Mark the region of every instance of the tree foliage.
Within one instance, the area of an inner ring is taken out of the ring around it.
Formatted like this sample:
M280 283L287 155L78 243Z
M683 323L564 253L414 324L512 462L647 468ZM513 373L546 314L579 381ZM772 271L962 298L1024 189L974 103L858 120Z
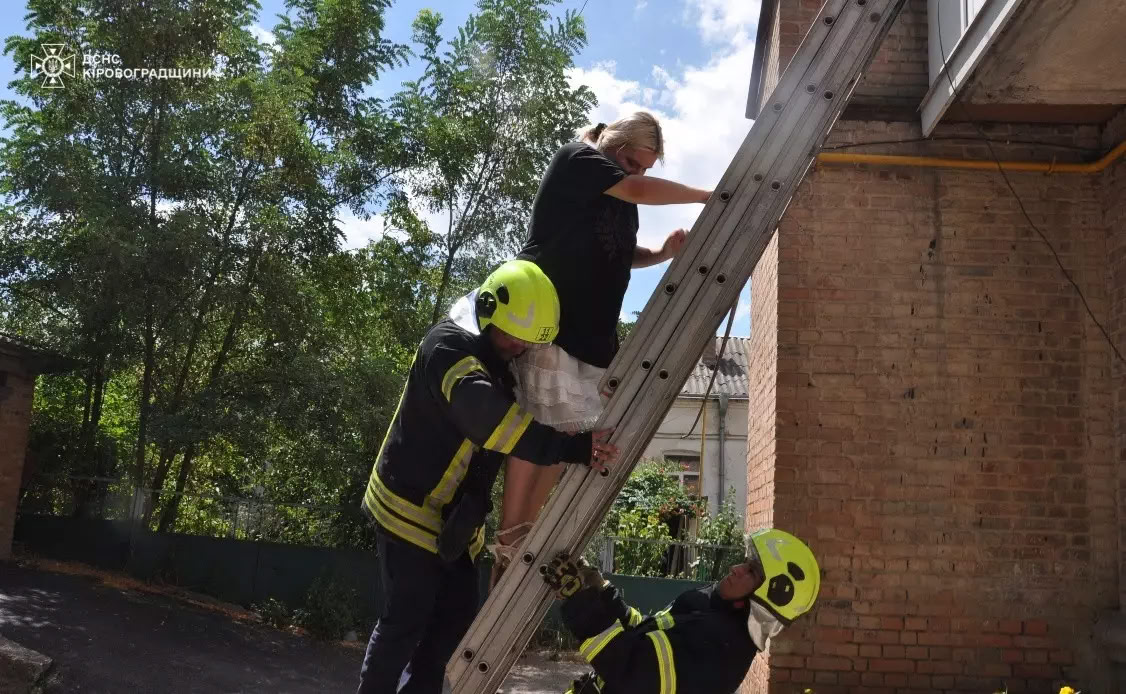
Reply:
M531 207L543 170L558 147L573 138L595 100L587 86L571 87L565 76L579 50L587 43L583 19L572 9L553 22L548 9L554 0L478 0L478 10L445 47L441 38L442 15L429 10L421 11L411 27L425 71L420 79L408 82L394 100L396 111L407 125L426 164L407 175L406 184L424 211L441 219L441 228L432 229L441 273L431 313L432 321L440 316L451 294L478 283L490 267L513 252L525 235ZM405 208L396 219L413 216Z
M189 495L256 496L266 501L357 508L415 347L450 295L483 275L520 235L546 159L583 121L594 100L587 88L571 88L564 74L586 40L581 17L570 12L553 19L549 0L481 0L478 10L446 45L438 16L424 11L413 24L421 74L385 102L369 94L386 71L406 64L412 51L383 37L389 0L289 0L268 44L252 32L258 6L254 0L120 2L28 0L27 32L8 37L4 48L22 72L11 86L21 99L0 104L8 134L0 142L0 330L35 338L82 360L85 369L45 380L38 391L30 454L39 475L112 477L149 490L143 516L154 529L186 528L181 509ZM60 90L46 90L28 69L43 43L60 43L76 54L118 54L123 67L215 69L216 77L154 80L74 78ZM342 251L338 215L382 213L391 232L357 251ZM79 514L101 506L107 486L73 482ZM362 542L362 526L349 520L332 529L338 542ZM448 210L451 226L432 231L417 210ZM280 512L271 523L298 532L303 517Z

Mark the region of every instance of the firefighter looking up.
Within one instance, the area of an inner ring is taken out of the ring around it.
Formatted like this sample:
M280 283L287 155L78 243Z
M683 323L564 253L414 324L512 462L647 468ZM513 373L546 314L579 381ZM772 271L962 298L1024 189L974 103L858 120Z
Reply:
M746 561L732 568L724 579L710 586L681 593L666 609L646 618L625 603L619 591L588 564L561 556L548 565L544 578L564 601L561 612L566 626L582 642L580 652L594 670L574 683L568 694L733 694L743 682L756 654L766 648L767 641L812 607L819 591L820 571L814 555L801 540L781 530L767 529L752 533L747 542Z

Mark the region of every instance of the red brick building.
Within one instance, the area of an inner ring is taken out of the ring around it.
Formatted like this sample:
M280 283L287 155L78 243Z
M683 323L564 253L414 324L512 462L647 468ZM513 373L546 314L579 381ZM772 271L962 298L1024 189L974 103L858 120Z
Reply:
M825 147L835 153L908 155L961 160L1043 161L1052 172L1006 172L1021 204L998 172L915 161L892 165L820 161L803 183L753 274L747 517L750 526L773 523L809 539L825 571L816 613L775 641L768 655L758 659L744 688L747 692L995 692L1056 692L1065 681L1088 692L1126 691L1105 632L1121 615L1126 451L1126 367L1088 314L1084 300L1120 351L1126 351L1126 157L1107 157L1084 173L1059 172L1058 164L1098 160L1126 139L1126 3L1108 0L909 0ZM822 5L819 0L763 0L748 115L755 116ZM1020 204L1054 247L1082 298L1020 209Z
M8 559L11 554L11 545L20 487L23 474L35 382L38 374L71 370L76 364L69 359L11 336L0 334L0 560Z

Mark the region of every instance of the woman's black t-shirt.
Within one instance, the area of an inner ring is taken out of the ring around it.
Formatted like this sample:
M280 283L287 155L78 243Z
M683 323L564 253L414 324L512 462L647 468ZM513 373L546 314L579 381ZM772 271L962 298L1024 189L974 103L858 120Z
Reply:
M560 329L554 343L579 360L603 368L609 365L618 348L617 323L630 277L638 227L638 207L603 193L628 175L620 166L588 144L575 142L563 146L552 159L542 180L533 205L529 237L518 257L535 262L554 283L561 305Z

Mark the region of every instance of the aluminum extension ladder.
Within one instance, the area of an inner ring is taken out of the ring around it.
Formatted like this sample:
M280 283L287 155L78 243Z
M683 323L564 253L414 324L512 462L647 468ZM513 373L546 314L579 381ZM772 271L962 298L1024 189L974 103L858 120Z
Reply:
M570 465L522 546L522 552L495 587L446 668L453 694L494 694L546 614L553 598L540 573L560 551L577 557L597 529L705 347L757 264L788 204L906 0L827 0L709 201L703 209L679 256L672 263L600 385L611 397L596 428L615 428L612 440L621 450L621 458L606 478L586 469Z

